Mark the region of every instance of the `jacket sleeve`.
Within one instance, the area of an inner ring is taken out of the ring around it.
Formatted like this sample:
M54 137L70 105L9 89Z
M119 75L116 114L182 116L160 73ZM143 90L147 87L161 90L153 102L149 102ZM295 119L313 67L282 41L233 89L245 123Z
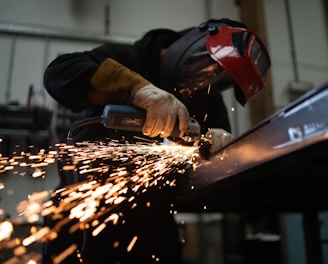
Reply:
M90 80L94 74L98 67L98 62L90 57L87 53L72 53L59 56L49 64L44 73L44 85L48 93L57 101L61 104L74 112L79 112L85 109L89 104L87 97L91 89Z
M126 67L134 67L135 56L132 46L108 43L89 51L69 53L60 56L55 59L49 64L44 73L44 85L48 93L57 101L61 104L74 112L78 112L82 111L93 103L90 99L90 94L97 88L103 88L98 86L94 87L95 83L92 79L95 75L98 76L98 80L103 80L100 73L108 63L108 59L111 58L126 65ZM106 78L110 81L110 75L107 75Z

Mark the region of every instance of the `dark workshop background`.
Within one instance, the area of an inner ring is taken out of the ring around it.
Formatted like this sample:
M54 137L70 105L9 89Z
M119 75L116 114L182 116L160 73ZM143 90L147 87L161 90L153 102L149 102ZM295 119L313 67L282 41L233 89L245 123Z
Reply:
M14 149L16 141L23 138L26 145L31 144L38 146L59 142L66 130L77 116L64 110L45 93L42 81L44 69L55 57L63 53L89 49L108 40L127 43L133 42L150 29L158 27L165 27L179 30L192 25L196 25L210 18L229 18L243 21L252 29L260 35L268 47L272 62L272 66L263 92L251 100L245 108L237 105L230 90L224 93L232 124L233 134L240 135L257 123L293 101L294 99L326 81L328 76L328 17L327 0L140 0L13 0L0 0L0 108L10 105L24 107L28 104L40 106L45 111L40 114L42 124L31 132L29 128L16 127L16 121L0 112L0 135L6 142L0 143L0 149L3 155L10 152ZM284 264L302 264L306 262L302 226L302 218L297 212L269 215L253 215L242 218L237 214L210 213L202 212L195 214L179 212L176 219L181 223L182 236L187 240L184 253L185 263L227 264L242 263L244 257L238 250L241 239L255 242L249 244L248 255L265 254L269 259L278 261ZM16 205L31 193L51 189L58 183L56 166L48 168L47 176L43 179L24 179L23 185L20 178L7 175L0 175L0 182L6 187L0 190L0 220L7 215L14 216L16 212ZM323 239L328 240L328 212L322 212L320 218ZM323 243L324 263L328 264L328 244ZM222 236L224 230L230 230L229 237Z

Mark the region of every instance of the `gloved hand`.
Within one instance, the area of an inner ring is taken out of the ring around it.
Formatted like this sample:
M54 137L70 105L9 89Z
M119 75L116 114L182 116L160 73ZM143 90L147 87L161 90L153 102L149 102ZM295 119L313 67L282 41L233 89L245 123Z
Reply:
M92 89L88 96L90 103L98 105L115 104L132 104L147 111L146 121L142 132L150 137L155 137L159 135L163 138L170 136L174 127L178 116L179 120L179 129L183 134L188 128L189 114L187 109L176 97L169 93L156 87L137 73L129 69L111 58L107 58L99 67L94 74L90 82Z
M211 144L211 146L209 151L210 153L214 153L228 144L234 139L234 136L228 132L223 129L215 128L213 128L211 129L205 133L205 137L210 140Z
M161 89L154 86L153 84L149 83L136 91L132 99L132 104L147 111L146 120L142 132L150 137L155 137L159 135L161 138L165 138L171 135L174 128L176 122L178 117L179 125L179 129L182 135L188 129L189 117L189 113L187 109L183 103L178 100L175 96Z

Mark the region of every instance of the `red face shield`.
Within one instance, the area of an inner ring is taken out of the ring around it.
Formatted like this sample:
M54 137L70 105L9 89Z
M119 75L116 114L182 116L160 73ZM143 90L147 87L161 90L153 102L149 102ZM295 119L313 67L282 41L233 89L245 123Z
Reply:
M197 99L201 96L207 96L211 89L223 91L223 90L234 87L237 100L243 105L247 102L247 100L263 88L265 77L270 66L270 60L265 47L255 34L248 29L218 24L207 26L206 30L196 27L170 46L163 58L161 69L161 82L162 88L173 92L180 98L184 100Z
M243 28L225 27L221 27L216 31L210 32L207 36L206 44L208 52L213 60L217 62L222 68L235 82L237 86L241 89L246 101L258 92L263 88L266 75L270 66L270 61L269 56L265 47L263 44L252 31Z

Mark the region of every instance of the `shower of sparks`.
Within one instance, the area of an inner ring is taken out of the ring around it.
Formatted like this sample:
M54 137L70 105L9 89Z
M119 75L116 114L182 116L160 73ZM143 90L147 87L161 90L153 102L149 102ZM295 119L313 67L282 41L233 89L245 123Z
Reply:
M17 250L28 246L35 242L43 242L56 239L58 231L65 225L74 223L70 228L71 233L81 229L92 229L92 235L96 236L105 228L108 223L117 224L124 219L124 213L114 209L123 203L129 204L131 210L137 206L135 198L151 188L157 188L172 187L176 185L176 176L195 166L198 155L198 147L175 145L166 145L155 142L140 142L134 144L112 140L107 142L79 142L74 145L61 143L47 151L43 149L39 150L34 153L26 152L14 153L12 157L3 157L0 153L0 174L10 171L14 174L26 177L28 167L31 171L32 178L46 177L46 167L58 161L62 163L61 169L70 179L71 184L61 189L54 191L44 191L31 194L27 199L20 202L17 206L18 217L24 219L29 223L34 223L40 220L40 217L51 217L58 220L57 224L52 228L44 227L34 231L27 237L20 241L10 238L12 231L8 220L0 222L0 246L5 241ZM57 257L57 262L76 249L74 244ZM134 237L127 250L131 250L138 237ZM4 184L0 182L0 190L5 188ZM151 201L149 201L147 206L151 206Z

